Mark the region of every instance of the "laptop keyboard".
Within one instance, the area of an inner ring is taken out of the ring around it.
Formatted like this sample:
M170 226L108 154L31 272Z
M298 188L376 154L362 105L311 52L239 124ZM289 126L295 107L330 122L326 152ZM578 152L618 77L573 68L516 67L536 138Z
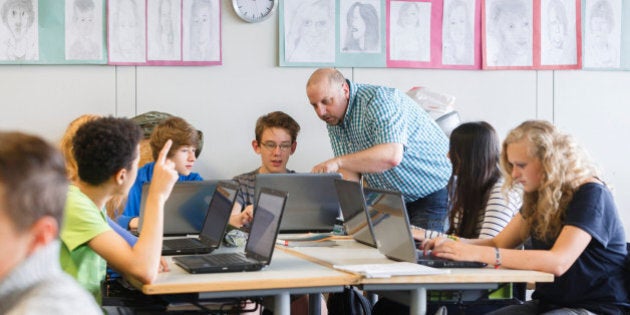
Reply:
M204 245L200 243L197 239L186 238L182 238L180 239L174 239L164 240L163 243L163 247L165 248L188 249L201 248L205 247Z
M223 253L225 254L220 254L206 255L202 258L209 263L215 265L231 265L241 263L250 263L250 260L243 255L239 253Z

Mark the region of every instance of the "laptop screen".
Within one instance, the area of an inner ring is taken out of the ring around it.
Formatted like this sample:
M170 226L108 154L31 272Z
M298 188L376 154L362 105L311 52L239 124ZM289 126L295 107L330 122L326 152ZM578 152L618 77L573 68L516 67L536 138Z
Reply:
M273 253L281 219L285 204L287 195L286 193L272 190L265 188L261 188L258 198L258 202L254 212L254 216L248 239L245 250L248 257L264 262L269 262Z
M174 186L171 193L164 206L164 236L170 236L192 234L198 234L202 227L210 201L217 184L219 180L207 180L203 181L197 181L177 182ZM140 208L140 217L138 231L139 233L142 229L144 211L150 183L148 183L143 186Z
M280 231L285 233L292 232L304 232L308 231L319 232L329 232L333 230L336 221L340 214L339 203L334 184L334 179L341 179L341 175L337 173L323 174L301 173L289 173L279 174L259 174L256 176L255 193L257 197L261 187L266 187L281 191L288 192L288 197L286 204L286 210L280 227Z
M212 244L219 244L222 240L225 231L227 227L227 223L231 214L232 209L238 188L238 185L234 183L220 182L216 188L209 206L202 230L199 238Z
M366 207L361 184L357 182L344 180L335 180L335 184L340 204L341 210L343 215L344 227L347 233L348 234L353 236L355 240L373 246L375 246L370 225L367 220Z
M416 251L414 242L409 227L405 204L402 195L398 192L388 191L369 188L364 188L364 194L374 235L379 251L391 259L416 263Z

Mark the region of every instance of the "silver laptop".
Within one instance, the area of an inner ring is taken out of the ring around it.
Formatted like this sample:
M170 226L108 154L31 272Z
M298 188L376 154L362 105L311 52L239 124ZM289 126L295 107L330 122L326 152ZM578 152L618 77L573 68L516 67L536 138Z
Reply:
M169 236L192 235L199 234L205 218L209 204L217 184L220 180L208 180L204 181L197 181L177 182L174 186L170 195L164 206L164 236ZM146 200L150 183L143 185L140 209L140 215L138 229L138 233L141 233Z
M220 253L214 253L203 255L179 256L172 259L175 263L190 273L207 273L226 272L249 271L259 270L270 264L272 257L287 197L286 192L277 191L265 188L261 188L257 205L254 210L254 216L249 235L244 252Z
M398 192L382 190L370 188L364 188L364 194L368 212L372 214L367 217L372 227L378 250L387 257L393 260L411 262L438 268L477 268L487 266L483 263L466 261L456 261L440 258L430 255L423 255L423 251L417 249L409 227L409 221L406 208L402 194Z
M285 173L281 174L260 174L256 175L255 192L256 197L262 187L267 187L273 189L287 192L288 196L285 213L280 227L280 233L303 232L328 232L332 231L337 219L340 215L340 209L334 182L335 179L341 179L341 175L336 173L324 174L302 173Z
M189 237L170 238L163 240L162 255L185 255L209 253L220 247L223 237L225 233L237 193L239 187L237 183L229 182L220 182L216 187L209 205L207 213L201 230L199 236Z
M361 184L357 182L344 180L335 180L335 184L342 213L343 216L344 228L347 234L350 235L358 242L369 246L376 247L376 243L374 239L372 230L367 217L367 212Z

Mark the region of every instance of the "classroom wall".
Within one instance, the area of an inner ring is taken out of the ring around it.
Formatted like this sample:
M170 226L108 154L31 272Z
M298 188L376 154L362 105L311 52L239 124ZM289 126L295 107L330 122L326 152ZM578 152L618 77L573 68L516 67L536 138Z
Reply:
M255 120L259 115L275 110L282 110L290 114L301 124L302 130L298 138L298 147L288 166L298 171L309 171L312 166L332 156L325 125L318 119L308 103L305 93L305 82L314 69L278 67L278 32L277 11L270 20L255 24L242 23L233 12L230 1L223 1L223 65L212 67L139 67L75 65L54 66L0 66L0 91L2 95L0 128L21 130L38 134L52 141L58 141L68 123L77 116L87 113L130 117L151 110L163 111L183 117L204 132L206 143L195 169L206 178L228 178L257 167L260 161L251 148ZM551 120L562 129L573 134L585 146L602 169L605 181L613 187L617 203L629 236L630 231L630 169L624 162L630 155L630 150L625 142L630 138L630 107L627 102L630 97L630 72L562 71L473 71L367 68L345 68L341 71L348 77L358 82L386 85L406 90L414 86L425 86L457 97L456 107L464 120L486 120L495 126L501 137L523 120L536 118Z

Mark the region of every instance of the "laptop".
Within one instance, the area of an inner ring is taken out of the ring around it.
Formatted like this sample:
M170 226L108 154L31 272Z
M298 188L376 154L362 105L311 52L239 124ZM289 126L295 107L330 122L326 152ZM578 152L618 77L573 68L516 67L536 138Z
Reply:
M343 225L347 234L352 236L357 242L373 247L377 247L374 239L372 230L367 218L367 212L361 184L357 182L337 179L335 185L337 192L343 218Z
M254 215L244 253L243 252L231 253L214 253L202 255L180 256L172 258L174 262L188 272L193 274L198 273L234 272L243 271L253 271L262 269L270 264L287 198L287 193L266 188L261 188L258 197L258 203L254 210Z
M216 187L209 205L208 209L200 234L196 237L186 237L166 239L163 240L162 255L181 255L209 253L219 247L224 236L239 187L237 183L221 182Z
M280 174L260 174L256 175L255 192L256 197L262 187L266 187L287 192L288 196L285 213L280 228L280 233L325 232L329 232L333 231L335 223L340 214L339 203L334 183L334 179L341 179L341 175L336 173L324 174L302 173L284 173Z
M164 206L164 227L163 232L164 236L171 236L194 235L199 234L204 221L209 204L217 184L220 180L208 180L204 181L195 181L177 182L174 186L171 193ZM140 213L138 229L138 233L141 233L145 206L150 184L147 183L143 185L140 209Z
M368 212L373 214L368 216L368 221L372 227L378 250L387 257L393 260L400 261L413 262L424 265L437 268L475 268L486 267L485 263L465 261L457 261L445 259L430 255L423 255L423 251L417 249L409 227L409 221L405 204L402 194L398 192L382 190L370 188L364 188L364 194Z

